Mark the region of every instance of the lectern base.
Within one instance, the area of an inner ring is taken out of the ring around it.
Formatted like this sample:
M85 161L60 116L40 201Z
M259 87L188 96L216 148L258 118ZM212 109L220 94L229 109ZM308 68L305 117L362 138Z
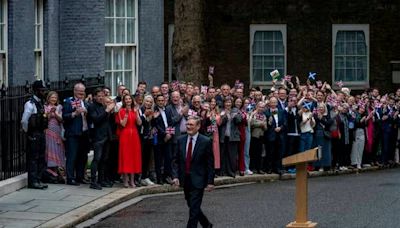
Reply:
M317 226L317 223L311 222L312 221L308 221L304 223L291 222L285 227L290 228L313 228Z

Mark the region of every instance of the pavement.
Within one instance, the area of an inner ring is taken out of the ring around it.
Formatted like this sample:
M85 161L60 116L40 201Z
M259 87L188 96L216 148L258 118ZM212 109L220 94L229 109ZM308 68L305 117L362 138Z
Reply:
M121 203L139 196L160 193L181 191L181 189L167 185L135 188L136 189L126 188L118 185L112 188L104 188L100 191L90 189L88 185L74 186L50 184L47 190L22 189L4 196L0 198L0 227L21 227L25 228L36 227L72 227L101 213ZM256 182L260 183L267 182L290 179L294 179L296 175L290 174L286 174L280 177L275 174L264 175L239 176L235 178L227 177L222 177L216 178L215 183L218 186L230 184L250 182ZM311 172L308 176L313 177L357 173L356 169L337 172ZM362 170L362 172L374 171L378 169L376 166Z
M358 227L373 228L390 228L400 227L400 169L391 169L374 172L341 176L314 178L309 180L309 220L318 223L317 227L330 228L354 228ZM202 210L215 227L244 228L242 227L261 228L284 227L295 219L295 181L277 181L273 183L258 183L218 189L212 192L206 192L203 199ZM131 205L101 220L91 227L95 228L118 227L123 228L134 227L138 228L161 227L166 228L185 227L188 217L188 210L183 194L150 197Z

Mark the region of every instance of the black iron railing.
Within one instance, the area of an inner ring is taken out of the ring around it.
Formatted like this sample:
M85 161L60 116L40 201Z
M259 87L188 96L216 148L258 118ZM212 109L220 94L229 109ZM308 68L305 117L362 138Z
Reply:
M24 105L31 95L31 89L30 82L28 82L23 86L18 86L6 88L3 84L0 89L0 181L23 174L26 170L26 157L27 143L26 136L21 129L20 121L23 113ZM73 92L73 87L75 83L80 82L85 83L88 94L97 87L104 86L104 78L99 75L97 77L87 78L83 76L77 80L70 80L67 78L62 81L51 82L49 81L44 81L49 90L57 91L61 102L67 97L72 96Z

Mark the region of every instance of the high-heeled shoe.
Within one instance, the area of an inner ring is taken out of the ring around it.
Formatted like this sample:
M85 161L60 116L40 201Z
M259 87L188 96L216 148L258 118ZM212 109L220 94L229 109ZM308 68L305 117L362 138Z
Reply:
M135 188L137 186L134 184L135 183L131 181L129 184L129 185L131 188Z

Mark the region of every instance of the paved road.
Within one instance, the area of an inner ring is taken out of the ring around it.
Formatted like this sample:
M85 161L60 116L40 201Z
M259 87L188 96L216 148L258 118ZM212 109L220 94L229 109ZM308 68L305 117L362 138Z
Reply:
M375 228L379 227L392 228L400 227L400 169L389 170L352 175L314 178L310 180L309 189L309 216L311 220L319 223L319 227L371 227ZM283 227L294 218L294 200L295 182L291 181L279 181L272 183L256 184L216 190L205 195L202 208L204 212L214 224L214 227L244 227L248 228L261 227ZM188 211L182 194L177 195L148 198L119 212L95 225L94 227L178 227L185 227Z

